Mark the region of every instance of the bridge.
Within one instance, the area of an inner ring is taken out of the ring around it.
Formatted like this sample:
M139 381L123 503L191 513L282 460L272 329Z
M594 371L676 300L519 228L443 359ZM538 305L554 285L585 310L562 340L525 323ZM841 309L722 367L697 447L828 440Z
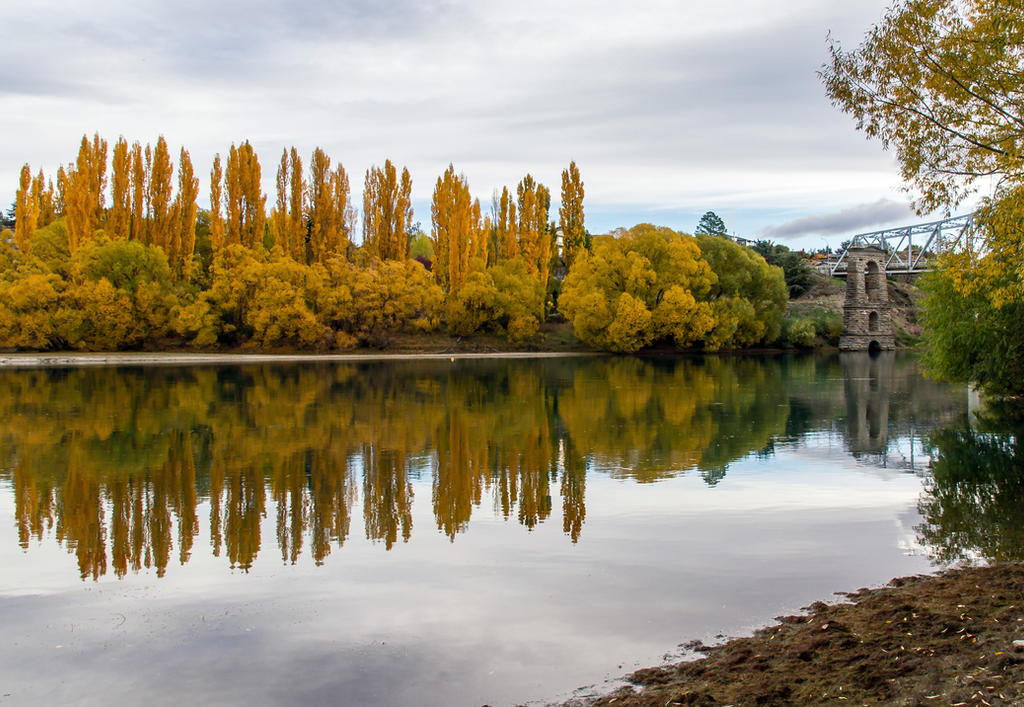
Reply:
M974 213L931 222L899 227L855 235L823 263L817 267L832 277L845 277L847 273L847 257L851 248L875 247L885 253L884 274L903 274L914 275L930 271L933 267L935 256L946 252L964 249L977 249L979 239L973 226L975 215Z

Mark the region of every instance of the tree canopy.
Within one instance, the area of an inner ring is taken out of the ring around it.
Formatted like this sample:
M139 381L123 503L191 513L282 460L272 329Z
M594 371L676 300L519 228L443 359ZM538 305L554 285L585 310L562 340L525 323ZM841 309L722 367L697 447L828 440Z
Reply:
M858 128L896 153L904 179L921 191L916 205L921 214L939 209L950 211L977 189L980 178L991 177L1020 181L1024 167L1024 3L1020 0L901 0L894 4L857 49L847 52L835 41L830 45L831 59L820 73L832 103L854 117Z
M696 230L696 234L713 235L722 236L726 235L726 227L723 220L713 211L707 211L702 216L698 223Z
M564 281L559 302L561 309L572 322L577 336L590 346L617 352L633 352L659 341L670 342L679 347L703 346L707 350L748 346L776 339L787 298L782 270L769 266L760 255L728 240L709 236L695 237L644 223L613 237L595 239L593 253L579 258Z

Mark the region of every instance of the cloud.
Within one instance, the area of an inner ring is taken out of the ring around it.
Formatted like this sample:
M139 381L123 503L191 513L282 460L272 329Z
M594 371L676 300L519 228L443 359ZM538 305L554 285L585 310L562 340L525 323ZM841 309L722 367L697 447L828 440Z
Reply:
M650 220L656 210L812 212L850 201L869 201L887 193L899 176L881 148L858 135L849 119L831 107L814 72L826 57L825 33L856 42L887 0L848 4L817 0L739 0L719 6L664 0L566 0L562 2L485 0L310 0L299 5L260 0L184 1L170 5L152 0L113 0L99 5L40 0L9 11L0 60L20 70L0 81L0 133L18 137L0 145L0 204L10 203L21 163L50 172L72 159L82 133L150 141L162 133L172 145L185 145L203 179L215 153L248 138L261 154L265 191L273 191L273 162L284 147L294 145L306 156L318 145L355 176L387 157L411 168L415 200L429 201L433 181L451 161L466 174L475 195L487 202L493 189L517 183L528 171L556 192L561 169L573 158L581 167L594 215L615 204L636 204L624 223ZM728 223L749 231L771 219L736 216ZM589 225L595 233L623 223L598 221ZM353 199L358 204L361 180L354 176Z
M769 239L782 239L813 235L821 236L850 235L878 226L884 226L895 222L915 219L915 214L912 208L907 204L883 198L871 203L864 203L835 212L801 217L763 230L759 235Z

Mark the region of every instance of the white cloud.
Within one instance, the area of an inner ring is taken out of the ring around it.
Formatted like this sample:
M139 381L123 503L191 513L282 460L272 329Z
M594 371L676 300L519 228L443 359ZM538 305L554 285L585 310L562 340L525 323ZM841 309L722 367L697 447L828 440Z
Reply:
M365 168L388 157L411 168L417 202L429 201L433 181L450 161L465 172L475 193L485 202L493 189L533 172L557 194L560 170L573 158L580 164L594 215L628 203L635 212L625 223L649 220L663 209L735 209L733 221L748 231L762 227L767 213L821 211L858 199L869 202L890 195L899 180L890 158L855 132L852 121L829 106L815 72L824 60L827 31L853 44L880 15L885 0L850 5L811 0L783 4L759 0L736 0L720 4L643 0L626 5L608 0L508 3L491 0L310 1L299 5L270 2L188 2L26 3L7 11L0 61L19 70L0 77L0 129L9 139L0 144L0 197L13 198L18 169L25 161L50 173L72 158L83 132L150 142L163 133L171 144L188 146L201 176L206 174L214 153L249 138L261 153L266 189L272 189L273 163L284 146L296 145L305 155L319 145L348 168L357 192ZM596 232L624 223L590 223Z

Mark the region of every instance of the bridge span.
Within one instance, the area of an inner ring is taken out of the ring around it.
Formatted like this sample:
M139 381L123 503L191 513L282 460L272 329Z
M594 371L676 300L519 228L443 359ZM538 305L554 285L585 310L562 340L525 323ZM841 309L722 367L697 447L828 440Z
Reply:
M977 249L977 235L974 227L975 213L940 220L859 234L854 236L839 250L818 267L829 275L835 277L845 277L847 273L849 250L858 248L873 247L885 253L884 264L884 274L903 274L916 275L933 269L935 257L942 253L964 249Z

